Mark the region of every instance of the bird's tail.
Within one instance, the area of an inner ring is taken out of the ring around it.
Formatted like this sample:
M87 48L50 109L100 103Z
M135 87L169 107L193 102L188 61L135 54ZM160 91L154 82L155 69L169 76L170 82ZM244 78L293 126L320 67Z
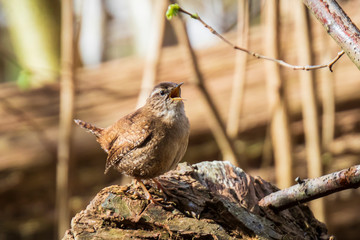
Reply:
M100 137L102 135L103 129L104 128L99 128L91 124L90 124L78 119L74 119L74 122L77 124L81 127L95 135L96 137Z

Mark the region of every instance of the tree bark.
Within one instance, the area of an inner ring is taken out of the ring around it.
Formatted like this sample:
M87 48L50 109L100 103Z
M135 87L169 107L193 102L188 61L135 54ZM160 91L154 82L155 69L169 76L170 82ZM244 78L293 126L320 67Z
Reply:
M345 52L354 64L360 69L360 32L356 25L355 25L335 0L303 0L304 3L324 27L328 33L337 43Z
M169 172L159 177L159 181L167 191L168 198L166 202L167 206L162 206L148 202L135 194L134 185L120 186L112 186L102 189L91 202L86 209L77 214L72 220L71 227L65 234L64 239L128 239L132 237L138 239L287 239L329 239L325 225L315 219L308 207L301 205L279 212L274 212L270 209L264 210L259 207L257 203L263 197L277 190L277 188L259 177L252 177L239 168L233 166L228 162L215 161L211 162L204 162L190 166L185 163L179 165L177 169ZM154 197L159 194L154 188L149 188Z

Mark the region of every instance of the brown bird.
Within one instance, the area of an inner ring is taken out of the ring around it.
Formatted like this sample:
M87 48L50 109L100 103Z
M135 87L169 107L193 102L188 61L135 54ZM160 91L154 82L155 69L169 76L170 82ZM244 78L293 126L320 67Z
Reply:
M153 179L159 185L159 184L154 178L170 170L175 168L184 155L187 148L190 128L188 119L185 114L184 108L184 104L181 97L181 88L182 83L178 84L170 82L164 82L155 86L147 100L145 105L134 112L123 117L112 125L106 128L100 128L80 120L73 120L80 126L95 135L102 148L108 155L105 167L105 175L112 166L119 172L136 179L144 191L148 199L154 201L151 195L141 181L143 179Z

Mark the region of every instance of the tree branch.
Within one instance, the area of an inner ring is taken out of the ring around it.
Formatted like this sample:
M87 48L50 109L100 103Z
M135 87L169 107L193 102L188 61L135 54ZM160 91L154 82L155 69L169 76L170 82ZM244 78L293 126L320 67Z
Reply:
M346 53L355 65L360 69L360 32L358 28L353 24L351 20L338 4L335 0L303 0L304 3L313 14L320 22L324 27L328 33Z
M295 70L312 70L324 68L328 68L332 73L332 67L337 61L344 53L344 51L339 52L337 56L328 63L327 64L317 65L304 65L306 66L295 65L289 64L282 60L276 59L259 54L238 46L234 44L220 34L210 26L201 19L198 14L192 14L189 12L183 9L177 4L171 4L169 7L166 15L169 20L179 12L181 12L197 20L213 34L215 35L234 49L242 51L252 56L257 58L275 62L280 65Z
M360 165L356 165L346 169L313 179L299 180L298 184L286 189L278 191L267 196L263 198L259 201L259 206L262 207L269 208L280 211L297 205L303 203L328 195L332 193L351 188L356 188L360 187Z

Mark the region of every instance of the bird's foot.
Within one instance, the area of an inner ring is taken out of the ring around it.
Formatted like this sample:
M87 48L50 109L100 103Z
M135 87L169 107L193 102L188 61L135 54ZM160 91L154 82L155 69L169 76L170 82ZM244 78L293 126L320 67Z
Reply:
M157 198L155 199L148 190L144 184L140 179L136 179L137 184L140 185L140 186L145 194L147 200L149 200L154 203L159 202L165 200L162 198Z
M163 198L154 198L143 183L140 179L136 179L137 182L140 186L145 194L147 200L148 200L157 205L159 205L166 208L172 207L172 204L165 204L163 203L167 200ZM161 184L159 182L155 181L153 182L158 183L159 183L161 187ZM162 189L164 189L163 187Z
M158 189L162 192L166 202L168 199L168 197L176 198L176 196L172 194L169 190L173 190L173 188L168 189L163 187L162 185L157 179L153 178L152 180L154 181L157 186Z

